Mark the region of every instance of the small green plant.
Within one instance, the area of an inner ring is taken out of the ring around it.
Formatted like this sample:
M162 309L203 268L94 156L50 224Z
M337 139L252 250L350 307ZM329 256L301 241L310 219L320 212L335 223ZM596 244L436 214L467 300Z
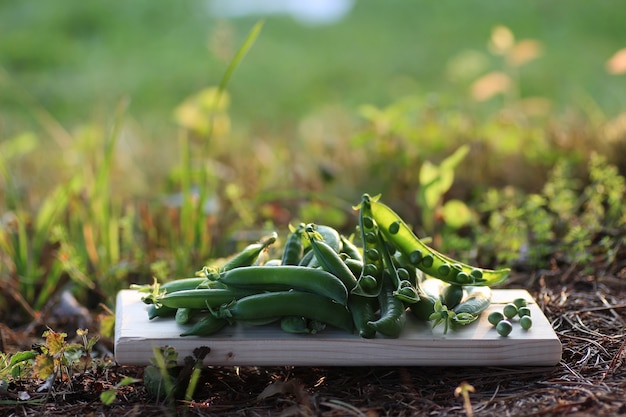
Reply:
M18 379L27 375L32 367L33 361L36 357L38 353L32 349L28 351L22 351L11 355L0 352L0 379L4 384L9 378Z
M472 215L465 203L459 200L451 200L443 203L444 194L449 191L453 184L455 170L469 152L469 146L465 145L460 147L451 155L446 158L437 166L429 161L425 161L420 168L419 177L420 186L416 196L416 200L422 212L421 225L426 232L432 235L436 231L436 218L441 217L444 222L457 228L469 223Z
M92 353L93 347L98 340L98 336L87 338L88 330L78 329L76 334L82 339L82 343L70 343L66 341L67 333L58 333L48 328L43 334L45 342L40 348L41 353L34 358L34 364L33 369L35 377L44 380L50 381L50 387L56 379L64 375L69 376L75 371L85 371L92 366Z
M190 261L199 264L205 262L211 251L212 237L208 230L208 218L207 207L212 199L217 199L219 190L217 186L218 178L211 166L215 137L225 137L230 131L230 120L228 116L229 97L226 88L234 72L256 40L265 22L259 21L252 29L246 39L230 62L217 87L208 87L188 98L175 110L175 116L181 128L180 150L181 160L174 173L179 180L181 201L179 209L178 224L169 229L176 265L175 270L180 273L187 268ZM232 183L227 186L226 198L232 202L238 210L238 214L248 215L247 208L241 205L241 199L236 194L240 189L237 184Z
M115 384L114 388L103 391L100 395L100 401L106 405L110 405L114 402L118 392L121 387L127 386L136 383L140 382L141 380L130 377L124 377L121 381Z
M618 247L623 243L623 229L626 222L626 215L621 203L625 189L625 181L615 166L610 165L603 156L595 153L589 158L587 180L577 177L570 162L562 159L552 170L541 192L529 194L510 188L488 191L480 209L487 217L487 223L476 231L478 250L495 255L497 262L509 263L516 261L533 268L546 264L550 257L583 267L600 255L608 264L613 261Z
M172 405L177 400L183 399L190 401L194 393L201 374L202 364L205 357L211 350L207 347L201 347L194 349L193 356L184 357L183 365L178 365L178 354L175 349L168 346L154 348L154 355L151 361L153 363L144 369L144 385L149 395L156 400L165 400Z

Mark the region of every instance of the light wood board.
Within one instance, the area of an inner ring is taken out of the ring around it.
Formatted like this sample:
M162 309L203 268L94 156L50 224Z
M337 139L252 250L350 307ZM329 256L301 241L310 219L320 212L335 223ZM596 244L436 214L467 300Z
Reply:
M492 304L476 322L443 335L443 326L432 329L428 323L423 323L408 315L407 323L401 336L395 339L379 337L368 339L337 329L328 328L314 335L296 335L283 332L277 324L262 326L230 325L214 335L205 337L179 337L185 327L177 325L173 318L148 320L147 307L141 300L141 294L133 290L123 290L117 295L115 341L116 362L123 365L149 365L155 347L170 346L176 348L180 361L197 347L207 346L211 349L204 361L204 365L227 366L382 366L396 365L413 366L493 366L505 365L526 366L551 366L560 362L562 350L561 343L542 311L526 290L493 290ZM518 322L514 322L513 331L508 337L500 337L486 318L494 310L502 311L503 305L519 297L525 298L529 304L533 325L528 331L522 330Z

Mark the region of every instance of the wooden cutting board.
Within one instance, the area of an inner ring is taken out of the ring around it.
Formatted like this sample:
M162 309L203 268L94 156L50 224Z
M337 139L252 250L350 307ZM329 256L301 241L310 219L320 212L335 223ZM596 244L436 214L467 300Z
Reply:
M379 337L372 339L365 339L338 329L327 329L314 335L297 335L283 332L277 324L262 326L229 325L218 333L208 337L178 336L185 328L176 324L173 318L148 320L147 307L141 300L141 294L133 290L122 290L117 297L115 340L115 354L117 362L122 365L149 365L155 347L168 346L175 348L181 361L197 347L207 346L211 349L204 361L204 365L227 366L385 366L393 365L416 366L493 366L506 365L529 366L550 366L560 363L562 350L561 343L542 311L526 290L493 290L492 304L476 322L443 335L443 326L432 329L428 323L423 323L408 315L407 323L401 336L395 339ZM527 332L515 321L512 333L507 337L500 337L486 318L493 310L503 311L501 307L519 297L526 298L534 324Z

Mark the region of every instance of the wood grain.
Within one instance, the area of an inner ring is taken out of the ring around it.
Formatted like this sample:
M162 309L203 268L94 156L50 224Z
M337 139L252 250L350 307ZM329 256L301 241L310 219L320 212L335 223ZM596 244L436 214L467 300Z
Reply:
M488 365L549 366L557 364L561 358L562 346L546 317L526 290L494 290L492 304L477 322L444 335L442 328L431 329L428 323L423 323L410 317L401 336L396 339L381 338L365 339L338 329L327 329L315 335L296 335L283 332L277 324L262 326L229 326L211 337L180 337L183 327L176 324L174 320L158 318L148 321L147 306L140 300L141 294L133 290L123 290L117 295L116 318L115 353L117 362L122 365L149 365L154 348L167 345L175 348L181 360L199 346L209 346L211 351L204 361L204 365L229 366L385 366L389 365L422 366L477 366ZM515 322L513 332L507 337L500 337L486 319L490 311L501 310L503 305L519 297L527 298L534 326L526 332Z

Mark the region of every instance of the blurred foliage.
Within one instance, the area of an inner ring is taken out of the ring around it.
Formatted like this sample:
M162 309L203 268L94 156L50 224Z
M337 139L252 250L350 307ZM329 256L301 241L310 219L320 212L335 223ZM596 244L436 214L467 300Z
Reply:
M526 268L548 268L551 259L565 263L589 267L594 257L598 257L608 265L612 264L618 248L626 244L626 212L622 203L626 187L625 179L613 165L609 164L603 156L593 153L589 160L586 179L574 175L574 167L571 161L561 160L554 167L540 193L525 194L518 189L510 187L498 190L492 189L487 192L479 210L486 220L476 231L476 251L496 259L498 263L510 264L514 263Z

